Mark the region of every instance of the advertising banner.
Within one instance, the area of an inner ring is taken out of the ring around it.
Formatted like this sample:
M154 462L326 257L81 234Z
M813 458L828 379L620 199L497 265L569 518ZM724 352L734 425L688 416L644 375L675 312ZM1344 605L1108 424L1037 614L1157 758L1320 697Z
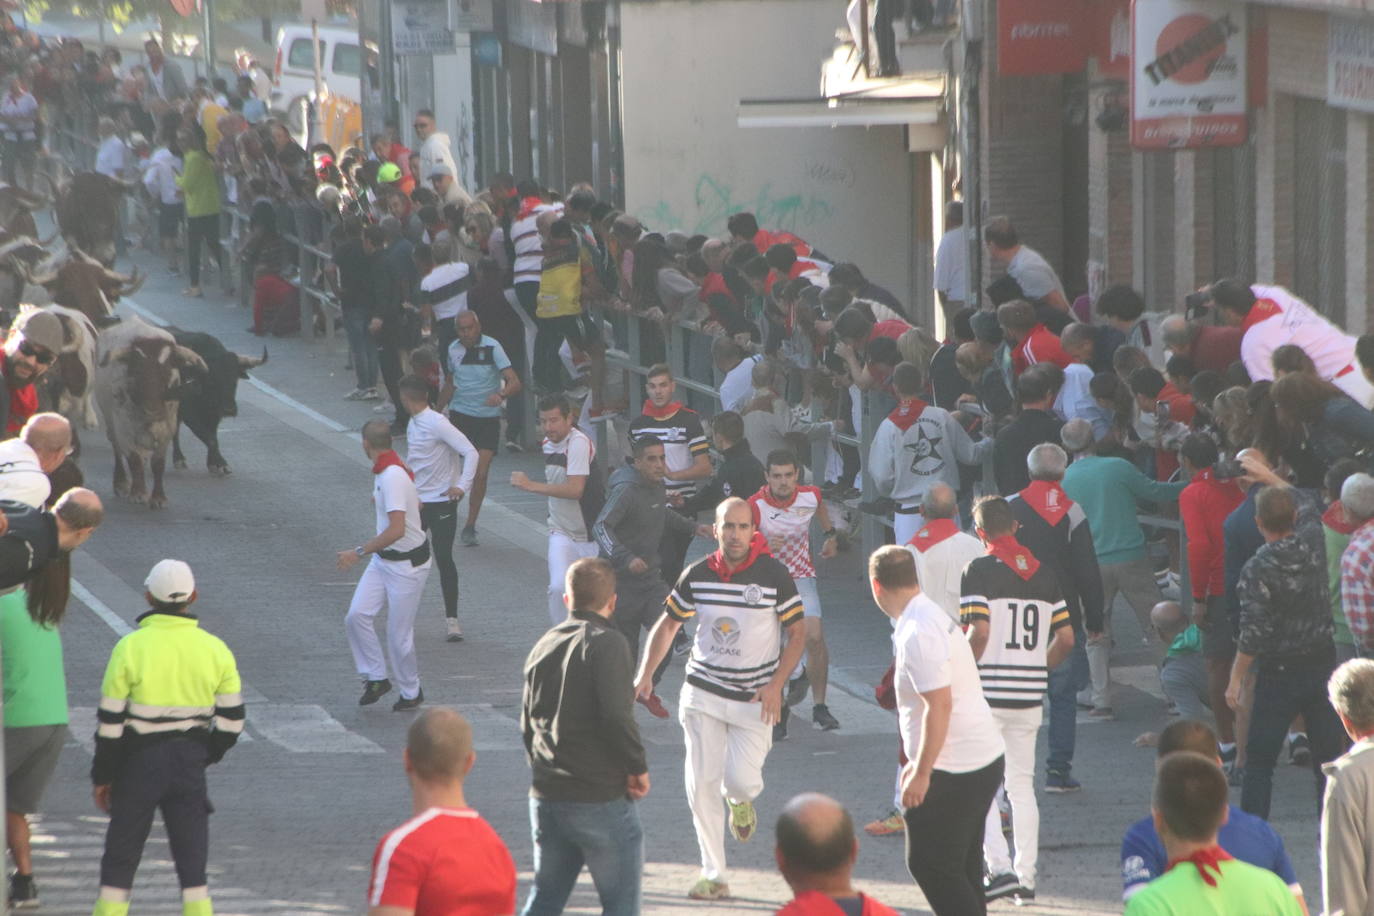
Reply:
M1135 0L1132 4L1131 118L1131 145L1138 149L1178 149L1240 145L1247 136L1246 25L1244 6L1218 0Z

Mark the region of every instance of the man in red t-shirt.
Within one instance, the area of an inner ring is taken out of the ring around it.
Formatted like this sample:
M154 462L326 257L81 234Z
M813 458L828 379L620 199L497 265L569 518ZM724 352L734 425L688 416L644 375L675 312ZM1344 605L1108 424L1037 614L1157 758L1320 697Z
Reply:
M1014 300L1002 304L997 311L997 318L1006 335L1014 342L1011 354L1013 376L1017 377L1029 367L1042 362L1050 362L1066 370L1072 361L1062 348L1059 338L1037 319L1033 306L1022 300Z
M53 313L40 309L29 309L17 318L0 355L0 440L16 437L27 420L38 411L38 395L34 384L51 366L61 351L64 337L60 320Z
M408 731L403 763L411 786L414 816L382 838L374 855L369 890L368 916L514 916L516 903L516 879L514 863L502 840L488 823L466 804L462 785L476 758L470 725L464 717L450 708L432 707L421 713Z
M777 916L895 916L895 911L855 890L852 884L852 872L859 849L850 816L843 806L830 797L815 793L804 793L791 799L784 808L776 827L775 859L780 871L795 895L793 900L777 911Z

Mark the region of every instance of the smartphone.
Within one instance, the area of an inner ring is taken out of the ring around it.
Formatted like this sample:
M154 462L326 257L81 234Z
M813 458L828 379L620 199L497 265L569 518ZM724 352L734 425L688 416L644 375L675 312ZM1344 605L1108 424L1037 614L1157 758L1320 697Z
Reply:
M1156 401L1156 415L1157 421L1161 423L1169 421L1171 413L1171 407L1169 403L1165 401Z

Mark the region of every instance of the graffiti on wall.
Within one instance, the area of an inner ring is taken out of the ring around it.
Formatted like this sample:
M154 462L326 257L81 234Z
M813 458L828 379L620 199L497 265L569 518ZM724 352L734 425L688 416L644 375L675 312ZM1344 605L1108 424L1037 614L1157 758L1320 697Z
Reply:
M826 197L807 192L787 193L776 191L772 183L765 183L755 189L737 189L728 181L707 173L702 173L695 184L692 213L681 213L667 201L661 200L650 207L638 211L638 216L651 228L658 231L678 229L689 234L720 234L724 229L728 216L736 212L749 211L755 214L760 225L775 229L799 231L829 219L835 210Z

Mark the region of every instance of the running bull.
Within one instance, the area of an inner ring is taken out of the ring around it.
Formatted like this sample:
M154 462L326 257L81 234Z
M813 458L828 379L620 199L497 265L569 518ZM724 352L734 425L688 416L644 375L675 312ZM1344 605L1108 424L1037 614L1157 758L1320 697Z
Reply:
M212 476L226 476L232 471L220 451L217 435L220 419L237 416L236 390L239 378L248 378L248 370L264 364L269 357L265 348L260 359L229 351L217 338L205 333L169 328L179 346L192 351L202 359L208 369L205 375L194 379L183 386L179 412L180 422L173 440L173 459L175 468L184 469L187 463L179 442L180 425L185 425L207 448L207 468Z
M189 380L209 374L205 361L190 348L179 345L171 333L132 316L101 330L96 378L96 401L115 455L113 486L116 495L127 495L133 503L147 502L151 509L163 508L167 502L163 484L166 450L175 433L179 416L179 401ZM153 483L151 494L146 489L143 466L145 458L150 461Z

